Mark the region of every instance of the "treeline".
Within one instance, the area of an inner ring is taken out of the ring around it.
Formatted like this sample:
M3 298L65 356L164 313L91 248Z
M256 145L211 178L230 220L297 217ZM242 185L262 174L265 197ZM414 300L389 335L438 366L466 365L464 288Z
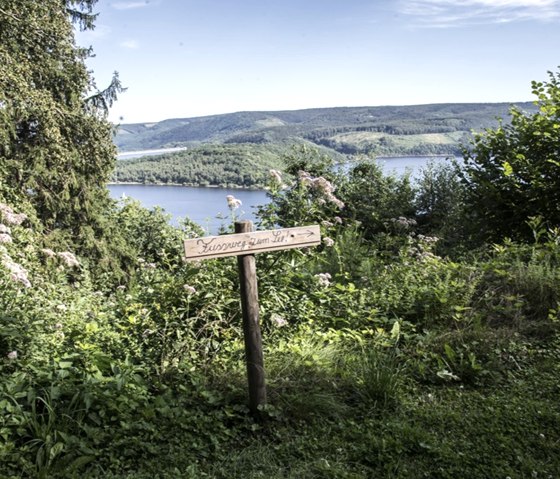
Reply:
M332 108L269 112L242 112L194 118L172 119L157 123L120 125L114 141L122 151L175 146L192 146L202 143L252 142L257 143L290 141L307 139L312 141L346 131L377 131L389 134L413 134L479 130L496 126L498 117L509 121L508 104L445 104L401 106ZM524 103L518 106L525 111L534 111L534 104Z
M460 155L462 146L468 144L472 137L469 130L472 126L468 119L458 118L443 118L437 119L404 120L381 124L373 124L357 126L353 125L317 129L306 134L305 138L314 143L334 150L340 153L350 155L360 154L384 156L449 155ZM424 138L418 135L449 134L456 133L458 139L445 143L429 142L428 137ZM350 136L341 138L341 135L354 133L376 133L384 135L376 137L372 135L371 139L363 139L355 142Z
M306 134L304 138L315 142L324 138L333 136L338 134L354 132L367 132L384 133L390 135L413 135L429 133L447 133L467 130L467 121L462 119L431 119L422 121L403 121L380 124L372 124L359 126L353 125L317 129Z
M385 136L378 139L374 142L368 142L361 145L357 143L342 141L332 138L323 138L316 141L316 144L332 149L340 153L348 155L358 155L363 154L373 156L417 156L446 155L459 156L461 153L461 143L450 144L428 143L420 142L407 147L399 144L389 136Z
M188 150L146 158L118 162L113 177L114 182L130 182L152 184L177 184L199 186L208 186L212 185L223 186L237 186L251 188L257 188L264 187L267 183L270 169L280 169L282 165L282 156L284 148L277 146L263 146L251 144L233 144L229 145L207 145Z

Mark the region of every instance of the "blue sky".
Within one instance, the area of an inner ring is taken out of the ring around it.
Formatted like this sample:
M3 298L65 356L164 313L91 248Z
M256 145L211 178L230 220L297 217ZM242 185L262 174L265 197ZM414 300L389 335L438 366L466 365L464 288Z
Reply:
M77 34L79 44L93 47L96 57L87 61L100 88L108 83L113 71L118 71L127 90L113 107L109 119L115 122L154 122L169 118L190 117L250 110L283 110L319 107L397 105L452 102L508 102L532 100L530 80L547 80L547 70L556 71L560 61L560 0L159 0L99 0L94 10L99 13L95 31Z

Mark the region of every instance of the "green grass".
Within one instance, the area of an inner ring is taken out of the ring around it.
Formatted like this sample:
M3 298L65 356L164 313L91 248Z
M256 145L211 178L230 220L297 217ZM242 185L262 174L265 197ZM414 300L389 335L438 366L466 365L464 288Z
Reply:
M294 358L284 371L283 399L273 394L271 414L263 424L245 423L229 441L219 443L208 456L185 462L180 443L171 442L172 446L160 444L158 456L142 464L128 475L102 477L151 478L287 478L300 479L339 478L343 479L378 478L555 478L560 476L560 407L559 403L560 341L531 349L519 369L510 371L484 387L466 387L456 384L429 385L418 382L403 367L393 368L396 359L389 356L386 362L399 376L401 386L392 404L371 402L353 392L351 385L362 388L355 379L364 376L363 371L355 371L354 382L330 367L337 362L318 351L318 360L303 376L294 375ZM297 394L301 402L308 398L310 408L297 404L288 405L282 402ZM314 411L318 394L324 396L319 408ZM277 378L272 378L273 390L278 392ZM333 407L333 414L326 414L325 407ZM311 381L315 387L314 393L307 388Z

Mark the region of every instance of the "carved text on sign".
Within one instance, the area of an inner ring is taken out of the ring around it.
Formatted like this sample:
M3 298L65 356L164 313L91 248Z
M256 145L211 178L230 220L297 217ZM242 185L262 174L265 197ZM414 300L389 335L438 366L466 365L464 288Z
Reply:
M195 260L250 254L295 248L302 248L321 244L320 229L318 225L261 231L218 236L212 236L185 240L185 253L186 259Z

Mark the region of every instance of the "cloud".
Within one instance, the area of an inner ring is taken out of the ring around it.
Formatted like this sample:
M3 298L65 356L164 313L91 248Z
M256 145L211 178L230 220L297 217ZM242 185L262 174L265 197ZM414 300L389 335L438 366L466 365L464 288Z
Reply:
M127 49L138 49L139 47L139 43L135 40L127 40L120 43L120 46Z
M524 21L533 21L548 22L560 19L560 0L399 0L400 12L415 19L414 26L443 28L473 25L506 23Z
M142 1L134 1L120 2L112 3L111 6L116 9L119 10L128 10L142 8L148 6L150 2L149 0L146 0Z

